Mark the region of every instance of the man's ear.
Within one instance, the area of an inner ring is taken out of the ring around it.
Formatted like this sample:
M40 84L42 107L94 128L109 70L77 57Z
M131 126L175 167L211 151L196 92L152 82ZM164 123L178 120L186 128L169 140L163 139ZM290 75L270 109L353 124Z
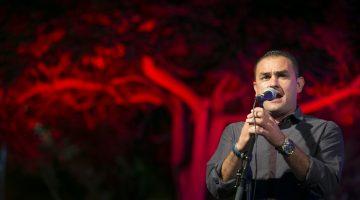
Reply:
M297 93L301 93L305 84L305 80L304 77L301 76L297 78Z
M256 95L258 95L257 86L257 85L256 81L253 81L253 87Z

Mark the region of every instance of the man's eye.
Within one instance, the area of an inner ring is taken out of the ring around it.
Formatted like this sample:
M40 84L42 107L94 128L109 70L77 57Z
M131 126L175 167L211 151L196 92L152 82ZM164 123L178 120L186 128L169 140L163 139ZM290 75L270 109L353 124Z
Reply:
M269 77L271 76L263 76L259 79L264 80L271 78Z
M280 74L279 77L282 78L287 78L288 76L288 74Z

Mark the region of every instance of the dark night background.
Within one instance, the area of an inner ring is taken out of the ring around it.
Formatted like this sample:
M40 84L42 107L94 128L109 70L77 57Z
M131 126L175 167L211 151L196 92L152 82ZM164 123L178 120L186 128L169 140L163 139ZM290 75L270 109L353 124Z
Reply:
M359 199L360 193L357 187L360 182L360 167L359 108L360 69L358 56L359 22L358 7L355 0L311 1L228 1L212 0L174 1L83 1L47 1L43 0L21 1L1 0L0 5L0 142L0 193L8 199L210 199L205 186L205 165L216 147L223 128L231 122L243 120L250 109L254 93L252 88L253 68L256 59L270 49L290 50L298 59L306 82L305 91L300 95L299 104L305 113L336 122L342 127L345 140L346 159L341 186L333 199Z

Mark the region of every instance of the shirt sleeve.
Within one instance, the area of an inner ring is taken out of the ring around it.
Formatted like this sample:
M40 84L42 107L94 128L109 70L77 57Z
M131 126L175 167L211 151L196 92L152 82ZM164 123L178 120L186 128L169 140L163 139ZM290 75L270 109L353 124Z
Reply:
M206 173L206 181L207 187L210 193L217 199L221 198L225 198L230 196L234 194L235 190L235 178L229 180L224 182L221 177L221 170L223 161L227 157L231 150L233 145L235 144L236 132L241 130L242 124L240 128L235 126L234 123L227 126L224 130L217 148L215 152L207 164Z
M332 121L328 121L319 142L318 148L316 156L310 158L310 164L309 169L306 176L305 184L310 187L312 192L319 196L323 197L333 193L339 185L342 170L344 162L344 145L342 133L341 129Z

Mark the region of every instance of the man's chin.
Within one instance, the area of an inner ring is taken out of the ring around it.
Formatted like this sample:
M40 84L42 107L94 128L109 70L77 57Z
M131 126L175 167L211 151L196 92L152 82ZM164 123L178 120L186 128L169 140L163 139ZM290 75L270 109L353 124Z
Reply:
M283 110L281 106L279 105L264 105L264 109L268 111L271 115L271 116L276 117L281 116L283 112Z
M277 104L273 104L269 102L265 102L263 105L264 109L270 112L276 112L280 110L281 109L281 105Z

